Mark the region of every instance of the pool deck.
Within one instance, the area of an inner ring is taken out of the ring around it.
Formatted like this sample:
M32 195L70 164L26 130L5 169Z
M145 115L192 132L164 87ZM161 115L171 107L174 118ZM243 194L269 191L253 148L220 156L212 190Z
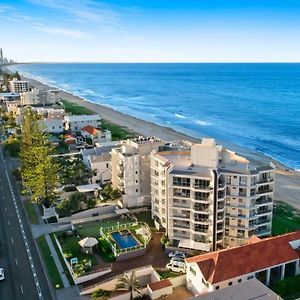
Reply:
M142 256L116 262L103 264L101 267L107 267L112 266L112 272L98 278L85 283L81 286L87 287L100 282L113 276L121 274L129 270L147 265L151 265L155 268L165 268L165 266L169 261L168 255L164 251L163 247L160 243L160 239L164 233L156 232L152 232L152 238L148 245L146 250L146 254Z

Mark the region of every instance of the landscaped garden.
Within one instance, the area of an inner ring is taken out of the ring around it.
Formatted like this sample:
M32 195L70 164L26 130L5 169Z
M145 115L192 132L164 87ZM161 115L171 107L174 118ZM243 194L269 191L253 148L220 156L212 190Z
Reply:
M278 235L286 233L295 231L300 229L300 211L296 209L288 204L283 202L277 202L274 207L273 213L272 230L272 235Z

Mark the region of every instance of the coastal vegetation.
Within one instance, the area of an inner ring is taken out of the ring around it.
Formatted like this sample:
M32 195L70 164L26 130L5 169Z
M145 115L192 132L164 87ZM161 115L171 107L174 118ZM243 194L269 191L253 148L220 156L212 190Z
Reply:
M278 235L299 230L300 226L300 211L288 204L283 202L277 202L274 206L273 212L272 229L272 235Z
M20 159L21 157L21 172L25 188L32 192L32 199L37 202L48 201L52 202L57 198L54 191L58 184L58 176L59 166L57 162L55 162L51 155L54 153L54 149L48 141L48 136L43 131L37 116L31 109L27 108L24 112L24 116L22 125L21 146Z

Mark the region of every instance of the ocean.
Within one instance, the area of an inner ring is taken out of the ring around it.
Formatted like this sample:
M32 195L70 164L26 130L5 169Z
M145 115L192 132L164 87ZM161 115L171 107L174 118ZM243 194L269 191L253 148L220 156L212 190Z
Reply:
M181 132L197 137L207 136L257 150L295 169L300 169L300 64L286 64L222 63L138 64L104 64L100 63L82 64L30 64L18 65L11 67L24 75L72 93L93 102L108 106L121 112L174 129Z

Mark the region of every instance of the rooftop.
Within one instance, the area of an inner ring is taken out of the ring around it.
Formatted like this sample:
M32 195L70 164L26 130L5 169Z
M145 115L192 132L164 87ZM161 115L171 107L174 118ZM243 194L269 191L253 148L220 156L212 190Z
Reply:
M225 288L194 297L189 300L242 300L240 299L247 300L280 300L279 296L259 281L256 279L251 279L241 283Z
M300 231L295 232L268 238L262 240L258 239L251 239L248 244L241 246L213 252L188 258L185 260L189 263L197 263L202 273L206 280L213 284L227 280L264 269L300 258L300 252L299 248L300 244Z
M98 133L98 129L95 128L95 127L88 125L84 127L80 130L83 131L84 131L92 135L96 135Z
M102 190L101 186L97 184L86 184L88 185L84 185L76 186L77 191L83 193L94 192L96 190Z
M164 279L166 280L163 280L156 282L148 284L148 285L152 292L160 289L172 286L172 284L169 279Z

